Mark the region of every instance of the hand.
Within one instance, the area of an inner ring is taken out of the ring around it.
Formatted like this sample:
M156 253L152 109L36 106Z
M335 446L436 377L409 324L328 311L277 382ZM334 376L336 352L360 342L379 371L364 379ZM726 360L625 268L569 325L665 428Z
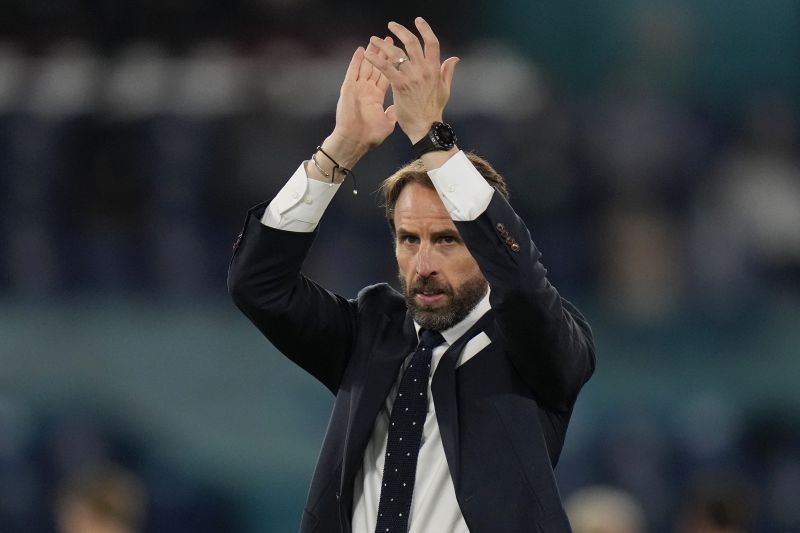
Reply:
M388 40L383 40L374 36L370 38L370 46L365 53L365 59L386 77L391 85L398 124L413 144L425 136L433 122L442 120L444 109L449 99L452 80L458 57L451 57L440 64L440 49L438 40L428 23L419 16L414 22L424 41L424 50L417 36L405 27L395 22L390 22L387 27L404 45L405 51ZM397 60L405 56L409 59L396 67Z
M365 49L359 46L353 55L342 84L336 110L336 124L333 132L321 144L323 150L344 167L350 169L372 148L381 144L393 131L396 123L393 105L385 109L383 105L389 84L386 77L370 63L364 60ZM333 163L324 155L316 153L317 166L309 163L306 168L309 177L323 181L330 181L333 170ZM334 173L334 182L341 183L344 179L343 173ZM365 51L374 53L378 50L376 46L370 43ZM393 40L388 36L385 42L391 45ZM317 165L327 173L327 176L319 171Z
M365 51L363 47L357 48L348 67L341 89L336 111L336 125L333 134L367 150L379 145L391 134L394 129L396 122L393 105L384 109L385 96L389 85L388 79L370 63L364 60L365 53L375 53L379 49L371 42ZM387 37L383 43L392 46L392 37Z

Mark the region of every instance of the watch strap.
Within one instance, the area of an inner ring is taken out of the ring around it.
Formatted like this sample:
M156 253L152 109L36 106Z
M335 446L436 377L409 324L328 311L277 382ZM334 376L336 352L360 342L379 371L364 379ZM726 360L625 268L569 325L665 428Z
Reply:
M425 154L437 150L436 146L431 138L430 130L425 136L412 146L412 152L415 159L419 159Z
M448 150L454 146L456 141L456 137L450 125L440 122L434 122L425 136L412 146L412 153L417 160L425 154L434 151L444 151ZM439 142L437 133L440 129L444 129L450 133L451 137L451 142L444 144Z

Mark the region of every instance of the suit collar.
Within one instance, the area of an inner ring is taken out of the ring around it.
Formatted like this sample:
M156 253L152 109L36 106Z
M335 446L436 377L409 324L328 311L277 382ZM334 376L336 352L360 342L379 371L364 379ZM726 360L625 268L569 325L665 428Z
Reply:
M456 378L456 369L458 357L468 342L477 335L486 329L490 329L494 314L486 311L454 344L450 346L442 357L432 379L431 387L442 443L453 483L457 493L460 485L459 448L459 435Z
M352 496L353 478L361 466L364 450L371 434L375 419L397 377L403 360L418 343L413 321L406 311L401 331L395 327L400 319L399 313L382 315L376 331L375 341L369 352L369 358L359 383L361 387L354 387L353 396L354 411L348 422L348 429L346 434L344 463L341 475L340 488L342 496L340 504L347 518L352 508Z

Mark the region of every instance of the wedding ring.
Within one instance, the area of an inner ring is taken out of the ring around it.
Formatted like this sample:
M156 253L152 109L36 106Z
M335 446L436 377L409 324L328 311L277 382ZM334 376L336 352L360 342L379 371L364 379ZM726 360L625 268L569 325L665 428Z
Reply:
M409 61L409 57L403 56L396 60L393 64L396 69L399 70L401 65L406 62Z

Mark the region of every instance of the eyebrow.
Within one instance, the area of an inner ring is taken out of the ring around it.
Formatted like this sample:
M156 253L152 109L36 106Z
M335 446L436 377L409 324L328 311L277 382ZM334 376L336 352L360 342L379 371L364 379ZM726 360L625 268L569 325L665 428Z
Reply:
M460 236L458 232L454 229L444 229L446 230L435 231L431 233L432 238L436 239L436 238L449 236L460 240Z
M460 234L453 228L449 228L445 229L431 232L431 238L435 240L435 239L443 237L452 237L461 240ZM399 228L396 233L398 238L406 236L419 236L416 232L403 228Z

